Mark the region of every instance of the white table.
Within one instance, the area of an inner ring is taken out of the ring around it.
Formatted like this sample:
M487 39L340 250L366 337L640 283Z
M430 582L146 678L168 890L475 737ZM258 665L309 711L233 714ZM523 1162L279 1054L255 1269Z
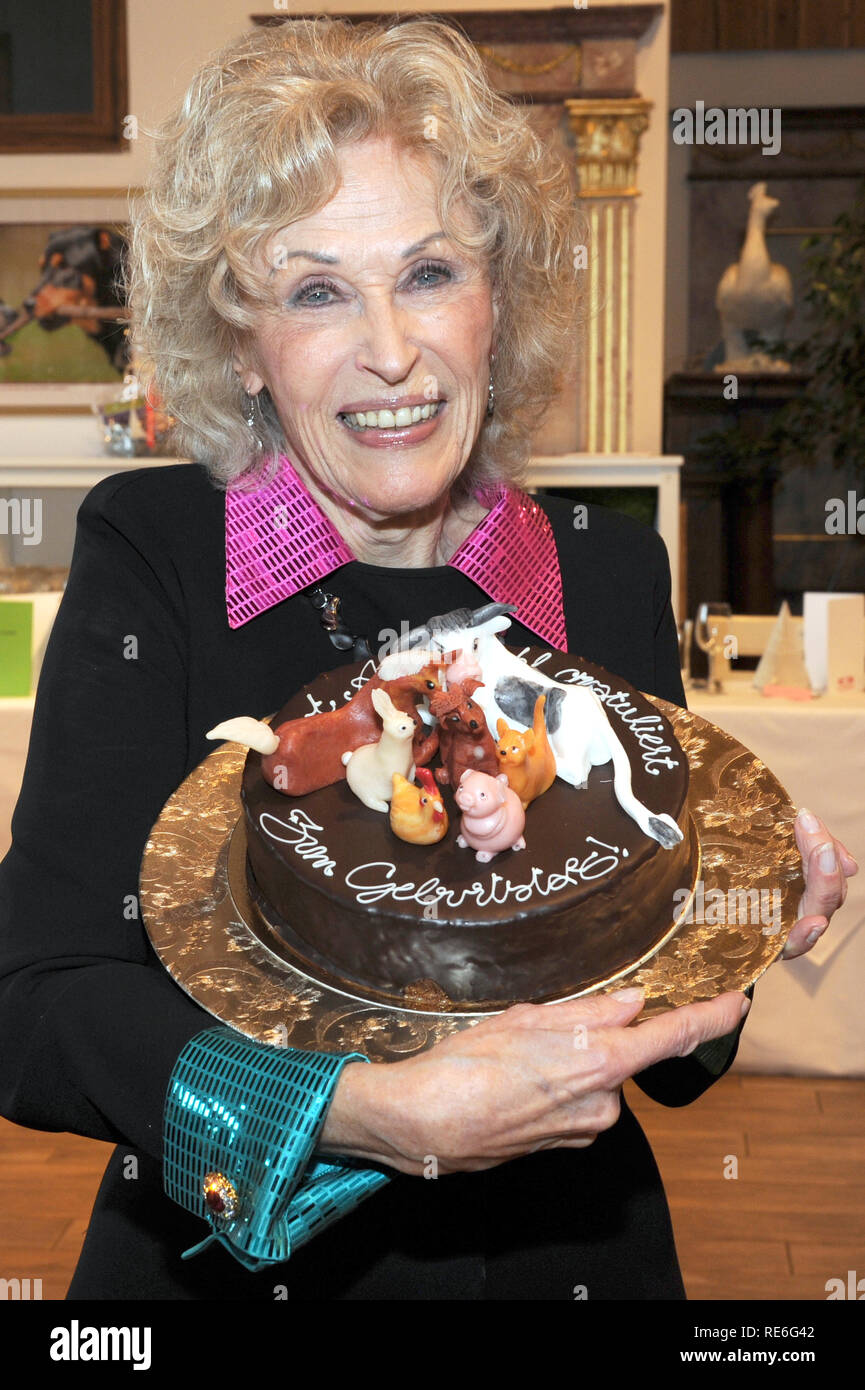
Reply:
M778 962L759 980L734 1067L741 1071L833 1076L865 1076L865 813L865 693L820 697L806 702L764 697L751 687L752 675L734 673L721 696L694 689L686 692L688 707L732 734L765 762L788 792L796 807L809 807L846 846L862 868L848 883L848 898L810 954L790 962Z

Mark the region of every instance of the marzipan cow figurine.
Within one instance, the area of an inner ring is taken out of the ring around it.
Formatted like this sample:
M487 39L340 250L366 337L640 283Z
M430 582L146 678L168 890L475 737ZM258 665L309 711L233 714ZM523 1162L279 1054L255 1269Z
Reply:
M592 690L576 683L554 680L513 652L498 637L512 625L507 614L516 612L515 605L494 602L473 611L465 608L432 617L424 624L400 637L399 650L383 660L381 667L383 676L401 675L428 662L435 646L442 652L461 649L463 661L473 656L483 673L478 700L491 726L501 717L528 727L537 695L546 693L545 719L556 762L556 775L576 788L586 788L591 768L613 761L613 792L622 810L634 820L641 830L668 851L683 840L683 831L667 812L655 812L634 793L630 759L599 697ZM663 765L677 767L678 758L666 757ZM423 652L417 655L412 665L412 650Z

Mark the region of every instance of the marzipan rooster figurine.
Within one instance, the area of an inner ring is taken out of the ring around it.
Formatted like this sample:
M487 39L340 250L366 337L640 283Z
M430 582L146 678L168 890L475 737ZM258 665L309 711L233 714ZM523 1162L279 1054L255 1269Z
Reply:
M448 830L448 817L440 791L429 768L418 767L415 774L422 784L420 788L398 773L393 773L393 790L390 805L390 825L395 834L400 838L411 843L422 844L433 844L443 839Z

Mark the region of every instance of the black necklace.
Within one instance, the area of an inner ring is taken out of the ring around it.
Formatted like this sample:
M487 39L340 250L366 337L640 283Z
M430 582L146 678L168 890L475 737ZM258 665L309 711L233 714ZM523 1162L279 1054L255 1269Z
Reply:
M335 648L341 651L352 651L354 661L364 661L373 657L373 653L365 636L350 633L343 621L340 611L341 600L339 596L326 592L318 585L308 591L307 597L319 616L319 621Z

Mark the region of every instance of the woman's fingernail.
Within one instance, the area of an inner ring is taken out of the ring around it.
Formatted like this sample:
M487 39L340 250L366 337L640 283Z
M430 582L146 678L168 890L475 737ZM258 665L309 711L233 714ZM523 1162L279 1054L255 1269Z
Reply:
M752 1001L749 998L745 997L743 1001L740 1018L744 1018L750 1010Z
M831 872L836 870L838 866L835 848L833 843L826 843L820 846L818 858L821 869L827 872Z
M814 946L826 929L826 926L815 928L808 934L805 945L809 948Z
M610 997L622 1002L632 1002L644 996L644 991L642 987L629 987L611 992Z
M797 818L804 829L809 832L817 831L820 827L820 823L816 816L809 810L805 808L801 808Z

